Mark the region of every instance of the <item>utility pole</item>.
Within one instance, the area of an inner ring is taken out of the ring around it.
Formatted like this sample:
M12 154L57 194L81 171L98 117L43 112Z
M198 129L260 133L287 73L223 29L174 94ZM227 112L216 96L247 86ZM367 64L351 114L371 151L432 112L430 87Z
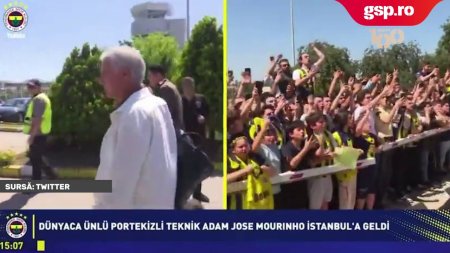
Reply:
M295 53L295 40L294 23L294 7L293 0L290 0L291 20L291 27L292 51L293 62L294 66L296 62Z
M190 32L190 9L189 0L186 0L187 11L186 16L186 24L187 24L186 26L187 36L186 40L189 40Z

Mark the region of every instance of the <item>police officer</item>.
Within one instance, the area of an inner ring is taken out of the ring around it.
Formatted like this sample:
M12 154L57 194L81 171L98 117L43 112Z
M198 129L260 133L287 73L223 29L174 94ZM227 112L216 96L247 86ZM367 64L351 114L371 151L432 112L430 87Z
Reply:
M33 97L27 106L24 122L23 132L29 135L28 141L29 149L29 155L32 167L32 180L40 180L42 171L44 171L49 179L56 179L57 175L44 159L45 148L47 137L51 130L52 113L51 102L47 95L41 91L41 84L39 80L33 79L27 83L28 92Z

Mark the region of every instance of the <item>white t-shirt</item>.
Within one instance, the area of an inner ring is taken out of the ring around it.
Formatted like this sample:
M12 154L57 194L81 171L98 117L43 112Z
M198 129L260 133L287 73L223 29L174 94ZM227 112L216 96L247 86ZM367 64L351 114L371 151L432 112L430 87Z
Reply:
M300 69L295 69L297 70L293 71L292 78L294 81L302 79L301 78L301 73Z
M377 132L375 128L375 115L373 111L372 111L369 116L368 120L369 120L370 127L370 131L372 134L377 135ZM354 121L357 122L357 121L360 117L362 112L365 112L364 108L365 107L359 106L355 109L354 114Z

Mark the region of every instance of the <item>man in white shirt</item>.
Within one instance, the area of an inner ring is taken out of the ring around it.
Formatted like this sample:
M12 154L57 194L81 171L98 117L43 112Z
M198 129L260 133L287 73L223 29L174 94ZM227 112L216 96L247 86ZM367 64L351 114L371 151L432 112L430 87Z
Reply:
M392 91L393 87L388 85L386 85L382 91L377 97L373 98L369 91L365 90L360 91L357 95L356 98L357 106L354 112L354 118L355 122L360 120L361 116L363 112L370 111L369 120L370 128L370 132L375 135L378 135L376 130L375 127L375 116L373 110L374 107L377 106L379 101L383 98L389 95Z
M174 209L175 194L177 179L177 148L175 131L167 103L162 99L151 94L150 90L142 86L145 70L145 64L138 50L126 46L122 46L107 50L101 56L101 82L107 97L114 99L116 109L110 114L111 124L103 140L100 153L100 164L96 175L96 180L112 180L112 193L101 193L95 194L95 209Z

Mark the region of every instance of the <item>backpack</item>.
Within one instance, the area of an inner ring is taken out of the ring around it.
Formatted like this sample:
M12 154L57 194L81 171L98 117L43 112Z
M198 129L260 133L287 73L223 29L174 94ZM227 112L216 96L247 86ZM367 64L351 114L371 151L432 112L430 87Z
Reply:
M214 170L214 166L205 152L201 150L201 148L196 145L191 137L197 137L202 138L197 133L183 133L178 136L177 141L178 158L177 161L177 184L175 200L175 209L184 209L185 205L197 186L204 180L210 176Z

